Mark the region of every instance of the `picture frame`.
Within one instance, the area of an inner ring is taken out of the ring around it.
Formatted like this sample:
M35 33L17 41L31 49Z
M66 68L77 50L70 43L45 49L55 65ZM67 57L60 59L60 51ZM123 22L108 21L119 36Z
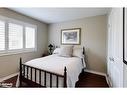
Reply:
M80 45L81 43L81 28L74 28L70 29L62 29L61 32L61 44L68 45Z
M127 8L123 8L123 61L127 66Z

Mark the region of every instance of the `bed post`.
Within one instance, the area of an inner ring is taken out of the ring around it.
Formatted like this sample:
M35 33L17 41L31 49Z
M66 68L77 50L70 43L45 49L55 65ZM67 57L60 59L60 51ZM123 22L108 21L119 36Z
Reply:
M83 45L83 53L82 51L83 55L82 62L83 63L83 59L85 56L85 49ZM82 71L83 74L85 69L85 68L83 68ZM86 61L85 58L84 61ZM85 64L83 64L83 65L84 65Z
M85 49L83 45L83 55L85 55Z
M66 89L67 85L67 68L65 66L64 71L64 86Z
M20 58L20 72L19 79L20 83L19 86L22 87L22 58Z

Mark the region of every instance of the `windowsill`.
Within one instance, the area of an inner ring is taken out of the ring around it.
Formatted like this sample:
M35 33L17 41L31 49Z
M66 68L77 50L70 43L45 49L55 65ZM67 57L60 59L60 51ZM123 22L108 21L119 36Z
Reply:
M13 51L9 51L4 53L0 53L0 57L3 56L7 56L20 54L25 53L36 52L38 50L34 49L30 49L32 50L21 50Z

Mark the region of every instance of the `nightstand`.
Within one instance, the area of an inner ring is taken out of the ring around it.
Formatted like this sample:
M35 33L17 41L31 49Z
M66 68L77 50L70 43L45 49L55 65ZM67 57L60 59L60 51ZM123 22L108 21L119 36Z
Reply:
M48 56L50 54L42 54L42 57Z

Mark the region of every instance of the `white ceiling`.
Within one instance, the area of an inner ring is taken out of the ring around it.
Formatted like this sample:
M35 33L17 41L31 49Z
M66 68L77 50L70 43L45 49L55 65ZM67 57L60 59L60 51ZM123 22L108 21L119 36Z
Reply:
M78 19L86 17L94 16L98 15L102 15L107 14L110 8L43 8L39 7L41 8L8 8L10 9L20 13L31 17L40 21L47 23L55 23L67 21Z

